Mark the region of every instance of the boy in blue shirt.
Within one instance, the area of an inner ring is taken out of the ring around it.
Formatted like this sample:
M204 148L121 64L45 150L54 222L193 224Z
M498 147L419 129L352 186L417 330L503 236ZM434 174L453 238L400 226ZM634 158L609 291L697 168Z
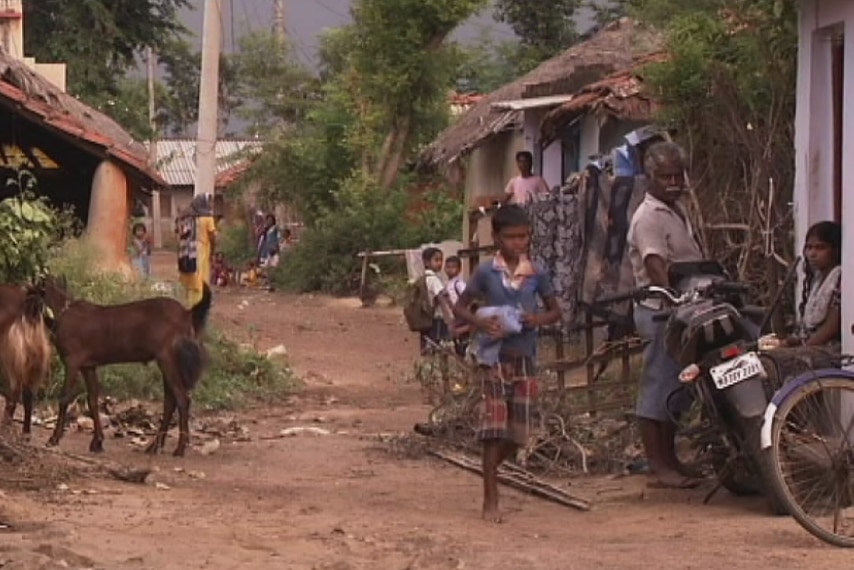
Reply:
M484 398L478 439L483 443L483 519L493 522L501 522L498 506L497 471L502 462L513 455L519 447L527 445L532 426L532 405L536 397L535 364L537 348L538 328L556 323L561 320L561 313L550 278L542 269L534 266L528 256L531 240L530 220L525 210L518 206L502 206L492 217L492 234L498 253L492 261L483 263L476 268L454 308L455 315L472 326L476 333L501 342L497 366L486 362L478 363ZM508 335L499 316L486 317L473 314L469 308L475 299L481 299L485 307L508 307L520 310L521 332ZM542 300L546 311L539 310L538 297Z

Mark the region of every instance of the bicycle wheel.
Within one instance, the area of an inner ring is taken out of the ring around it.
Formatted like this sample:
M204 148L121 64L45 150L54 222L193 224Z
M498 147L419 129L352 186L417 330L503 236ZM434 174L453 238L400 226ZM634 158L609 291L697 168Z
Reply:
M854 444L854 376L849 377L842 371L825 370L812 375L797 379L778 405L771 424L770 477L780 499L787 505L789 513L809 532L824 541L840 547L854 547Z

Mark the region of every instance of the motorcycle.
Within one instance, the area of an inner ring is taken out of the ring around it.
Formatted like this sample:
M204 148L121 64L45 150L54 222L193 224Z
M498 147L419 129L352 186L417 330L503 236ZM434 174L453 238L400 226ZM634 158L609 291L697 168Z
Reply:
M758 350L758 338L764 310L744 304L747 286L730 281L719 262L675 263L670 270L670 281L675 290L651 286L636 292L635 299L660 298L672 306L659 317L665 321L665 344L668 354L683 368L679 380L699 410L699 425L690 430L692 443L699 453L701 463L712 468L719 485L705 498L707 503L721 486L738 496L764 494L775 514L787 514L787 510L771 484L771 462L761 446L760 435L766 407L778 386L770 386L768 373Z

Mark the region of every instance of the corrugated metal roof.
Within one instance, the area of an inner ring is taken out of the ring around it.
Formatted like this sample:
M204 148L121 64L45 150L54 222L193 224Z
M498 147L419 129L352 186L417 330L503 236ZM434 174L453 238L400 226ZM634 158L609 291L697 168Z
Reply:
M193 186L195 182L195 173L196 169L195 158L196 141L192 139L164 139L157 141L156 166L157 170L169 186ZM251 139L226 139L217 141L216 148L217 176L241 163L260 151L262 147L262 141Z

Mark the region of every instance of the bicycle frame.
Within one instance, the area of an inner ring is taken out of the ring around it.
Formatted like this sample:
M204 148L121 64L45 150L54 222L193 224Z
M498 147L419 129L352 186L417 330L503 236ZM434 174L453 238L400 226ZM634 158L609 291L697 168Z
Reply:
M760 435L761 449L766 450L773 446L772 437L772 430L777 411L790 396L803 386L809 383L829 377L849 379L854 383L854 373L848 370L835 368L826 368L803 373L777 390L766 408Z

